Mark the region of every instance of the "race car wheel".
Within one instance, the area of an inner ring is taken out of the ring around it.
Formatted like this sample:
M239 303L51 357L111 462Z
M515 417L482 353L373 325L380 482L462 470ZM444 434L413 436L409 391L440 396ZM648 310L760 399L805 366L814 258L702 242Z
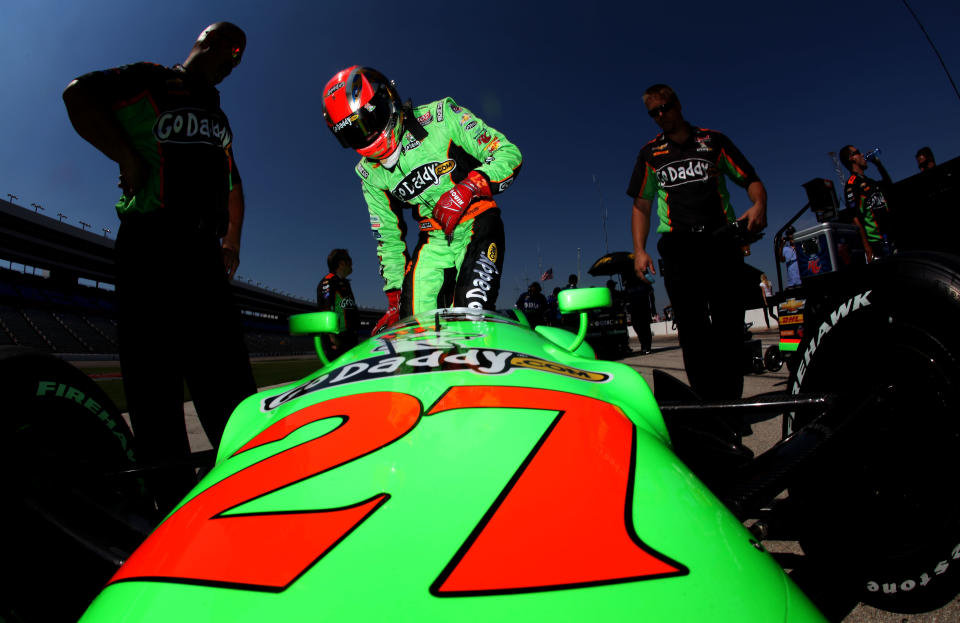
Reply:
M840 291L829 293L814 316L798 354L800 362L789 383L793 393L832 392L839 396L838 408L852 413L848 426L836 435L836 442L823 448L800 483L790 487L790 496L801 510L799 525L801 547L814 564L833 572L840 582L856 587L861 601L892 612L921 612L940 607L960 591L960 496L956 496L956 458L960 452L960 332L955 331L960 312L960 258L927 254L897 257L868 267ZM795 429L806 422L798 418Z
M779 371L783 365L783 358L778 345L772 345L767 348L764 355L764 359L763 359L766 370L773 372Z
M142 511L150 504L138 479L106 476L134 465L135 457L131 432L117 409L94 381L72 366L53 357L20 348L0 348L0 383L5 401L4 415L0 421L0 461L2 466L5 507L0 517L2 559L10 572L0 587L0 621L75 621L113 573L125 554L107 544L117 535L127 534L119 524L128 510Z

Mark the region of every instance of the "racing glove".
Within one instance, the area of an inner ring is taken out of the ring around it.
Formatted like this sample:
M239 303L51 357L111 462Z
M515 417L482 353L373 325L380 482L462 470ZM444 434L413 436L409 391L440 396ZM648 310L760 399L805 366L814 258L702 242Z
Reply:
M388 308L386 312L376 324L372 331L372 335L375 335L399 320L399 312L401 293L400 289L393 289L385 292L388 299Z
M449 242L452 238L453 232L456 226L460 221L464 212L475 197L491 197L492 195L486 178L476 171L471 171L464 180L442 195L434 207L433 216L438 221L447 237Z

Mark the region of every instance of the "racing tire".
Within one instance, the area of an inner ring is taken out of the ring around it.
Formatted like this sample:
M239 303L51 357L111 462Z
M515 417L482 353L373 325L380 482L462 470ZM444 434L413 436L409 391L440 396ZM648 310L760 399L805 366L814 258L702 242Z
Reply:
M767 348L764 354L763 362L767 371L774 372L778 371L782 368L784 361L778 345L772 345Z
M960 314L960 257L930 253L895 257L866 267L821 297L809 319L789 386L793 393L836 393L839 408L852 413L845 427L838 427L834 442L822 448L803 477L788 490L801 515L797 522L800 544L812 564L853 589L860 601L891 612L914 613L940 608L960 591L960 497L956 493L956 457L960 452L960 334L955 327ZM798 417L794 429L807 423Z
M0 586L0 620L29 622L77 620L117 568L125 550L96 544L96 535L106 543L125 532L115 524L126 511L144 512L151 503L137 478L112 478L105 475L132 467L135 463L132 435L118 410L93 380L69 364L51 356L16 347L4 347L0 349L0 382L5 400L4 416L0 420L0 456L6 505L0 524L4 537L0 542L0 554L11 574Z

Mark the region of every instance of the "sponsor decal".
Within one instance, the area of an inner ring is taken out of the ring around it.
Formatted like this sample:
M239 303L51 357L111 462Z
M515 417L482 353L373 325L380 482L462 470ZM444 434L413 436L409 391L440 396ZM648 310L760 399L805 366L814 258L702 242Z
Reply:
M493 152L497 151L500 147L500 143L499 139L494 139L489 145L486 149L487 149L487 151L492 153Z
M471 121L466 126L465 125L463 130L468 131L472 129L477 125L477 121Z
M444 114L443 105L443 101L438 102L436 110L436 119L438 123L443 122L443 112Z
M476 139L478 146L482 146L490 142L492 138L484 129L477 137Z
M657 151L652 154L654 156L658 156L665 155L669 153L669 150L660 150L662 151Z
M397 184L392 191L397 198L406 202L418 196L432 185L438 185L442 176L451 172L455 169L456 165L455 161L451 159L443 162L432 162L424 164L414 169Z
M921 573L916 579L910 578L889 582L871 580L867 582L866 589L870 592L874 593L895 594L899 592L909 592L919 587L925 587L937 576L943 575L949 568L950 564L949 559L955 561L960 560L960 543L954 547L947 557L949 560L940 560L930 571L933 575L927 572Z
M364 179L368 179L369 175L369 174L366 170L362 165L362 163L358 163L356 167L356 170L359 175Z
M433 117L430 111L426 111L422 116L417 117L417 121L423 126L430 124L433 120Z
M793 299L789 299L779 305L779 308L785 311L794 311L800 309L804 306L804 300Z
M128 443L127 437L122 432L122 428L118 429L118 424L106 409L94 399L80 390L69 385L52 381L38 381L35 396L40 397L54 397L75 402L83 407L102 422L106 427L112 431L129 459L134 460L132 449L127 447Z
M485 164L490 164L494 162L495 161L495 157L493 156L487 156L484 161Z
M342 82L339 82L328 90L326 94L326 98L331 96L338 90L344 87L346 83Z
M498 251L497 247L495 243L491 243L488 247L486 254L487 258L492 262L496 262L498 255Z
M472 118L469 114L465 114L463 115L462 115L459 121L459 125L463 126Z
M665 142L660 145L655 146L651 149L656 150L663 150L668 149L668 144L669 143Z
M352 124L352 122L357 120L360 116L356 113L355 113L335 124L332 129L335 133Z
M458 113L462 111L463 110L462 107L459 106L455 104L454 103L451 107L451 110L456 113Z
M708 152L712 150L710 143L712 137L709 134L704 136L694 138L700 144L697 150L699 152Z
M609 374L586 371L512 351L475 348L461 350L455 349L420 349L410 352L389 354L371 359L350 363L278 395L265 398L261 403L261 409L265 412L273 410L298 398L320 390L345 384L384 378L390 376L413 374L426 372L467 371L483 375L500 375L509 373L514 369L533 369L591 382L603 382L612 378Z
M419 229L422 230L432 230L433 228L433 224L428 221L424 221L419 223Z
M796 381L791 389L792 394L797 394L804 377L812 356L821 343L823 339L836 325L850 314L871 304L868 297L872 294L872 290L868 290L849 299L831 312L829 317L824 319L817 331L816 335L812 336L797 369Z
M666 188L674 187L689 183L706 181L714 173L712 163L706 160L698 159L686 159L659 167L656 174L661 187Z
M502 182L498 186L498 192L502 192L508 188L513 182L515 178L512 177Z
M414 138L410 138L407 144L401 146L401 155L420 146L421 142Z
M793 315L782 315L779 320L778 324L782 325L787 324L799 324L803 322L803 314L795 314Z
M821 272L822 268L820 258L815 257L808 260L807 265L807 270L813 274L817 274Z
M465 295L467 308L480 310L484 308L484 304L488 302L488 292L495 287L499 287L499 273L493 261L489 260L486 256L480 256L474 263L472 272L475 276L472 282L473 287Z
M158 117L153 127L153 134L157 141L163 143L176 143L185 144L200 143L225 148L230 146L232 139L230 131L225 119L222 115L199 109L189 109L185 108L166 112Z

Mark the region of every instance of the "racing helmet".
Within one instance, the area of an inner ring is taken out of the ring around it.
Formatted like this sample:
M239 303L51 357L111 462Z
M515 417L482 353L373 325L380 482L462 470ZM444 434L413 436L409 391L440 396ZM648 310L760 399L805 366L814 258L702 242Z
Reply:
M391 155L398 147L403 128L401 100L394 84L381 73L371 68L353 66L336 73L324 87L323 112L327 125L344 148L354 149L362 156L375 159L383 159Z

